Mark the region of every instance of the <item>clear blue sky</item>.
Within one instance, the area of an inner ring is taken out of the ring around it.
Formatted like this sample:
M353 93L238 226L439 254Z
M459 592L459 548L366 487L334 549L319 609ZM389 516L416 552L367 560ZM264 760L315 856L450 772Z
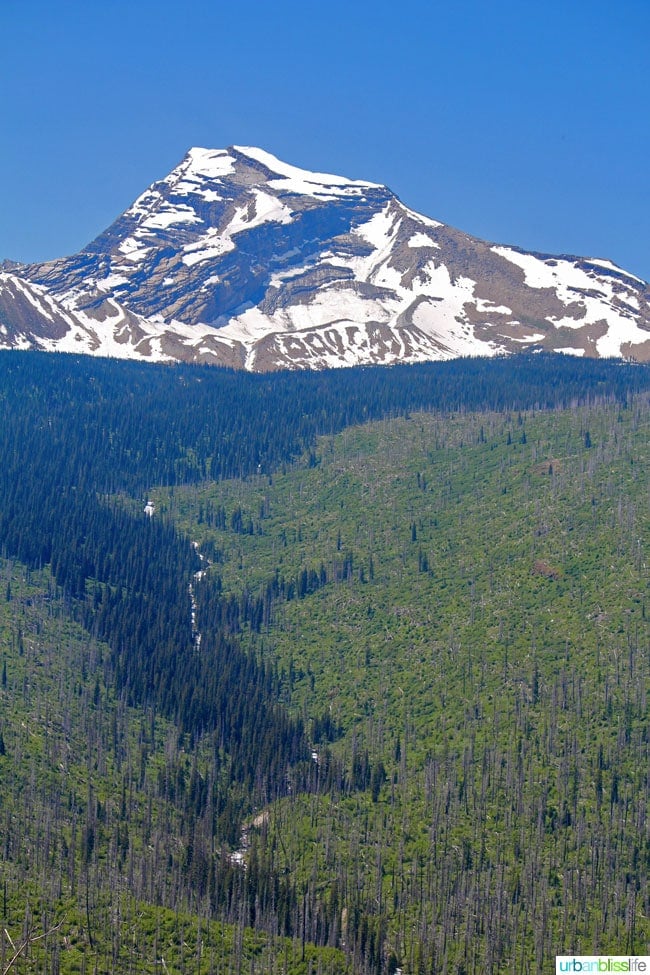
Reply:
M150 183L167 173L191 146L259 145L295 165L385 183L410 207L486 239L543 251L605 257L650 280L650 184L650 0L494 0L373 0L84 0L0 0L0 256L31 262L76 252L107 226Z

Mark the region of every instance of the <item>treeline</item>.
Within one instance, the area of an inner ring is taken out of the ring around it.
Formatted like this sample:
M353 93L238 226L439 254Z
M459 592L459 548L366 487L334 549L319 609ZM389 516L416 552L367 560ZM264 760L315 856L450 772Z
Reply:
M12 351L0 356L0 410L4 419L0 437L1 455L35 469L51 455L58 455L64 480L56 488L142 494L152 487L271 472L312 446L317 435L336 433L348 425L422 409L444 411L548 409L612 397L622 401L650 385L650 372L646 366L548 355L462 360L414 365L258 375L208 367L151 365L74 356Z

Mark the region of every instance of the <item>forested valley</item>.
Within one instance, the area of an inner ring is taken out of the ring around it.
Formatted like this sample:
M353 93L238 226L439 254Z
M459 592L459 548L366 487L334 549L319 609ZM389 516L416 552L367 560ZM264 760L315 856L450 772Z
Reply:
M650 945L648 691L650 672L648 618L650 370L640 365L546 356L271 375L13 352L0 358L0 972L69 973L458 973L547 972L557 952L645 953Z

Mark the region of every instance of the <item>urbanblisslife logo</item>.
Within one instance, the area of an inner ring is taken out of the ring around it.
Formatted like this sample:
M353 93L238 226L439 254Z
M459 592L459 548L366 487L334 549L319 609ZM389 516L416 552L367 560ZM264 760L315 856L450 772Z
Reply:
M560 973L646 973L650 974L650 955L638 956L606 956L568 955L566 956L556 956L556 975Z

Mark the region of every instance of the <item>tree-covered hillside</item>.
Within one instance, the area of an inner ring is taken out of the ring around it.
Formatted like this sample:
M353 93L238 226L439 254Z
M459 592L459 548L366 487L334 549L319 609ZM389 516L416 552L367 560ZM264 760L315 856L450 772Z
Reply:
M551 412L418 415L353 429L318 443L316 466L304 465L274 478L158 493L160 507L216 557L210 570L225 592L264 602L262 617L242 619L242 639L256 656L279 660L285 697L293 711L310 719L315 753L329 736L343 766L357 767L365 788L353 795L289 797L272 806L253 848L299 876L321 925L345 938L357 964L380 968L392 958L407 971L546 971L558 951L643 952L648 946L650 839L647 822L649 653L648 590L650 408L646 399L639 399L624 408L618 403ZM347 919L315 904L324 888Z
M642 952L648 944L648 653L647 600L649 379L643 366L544 357L265 377L218 371L13 353L0 358L0 635L0 811L4 925L14 941L25 925L51 934L30 948L24 971L267 971L446 972L546 971L556 951Z

